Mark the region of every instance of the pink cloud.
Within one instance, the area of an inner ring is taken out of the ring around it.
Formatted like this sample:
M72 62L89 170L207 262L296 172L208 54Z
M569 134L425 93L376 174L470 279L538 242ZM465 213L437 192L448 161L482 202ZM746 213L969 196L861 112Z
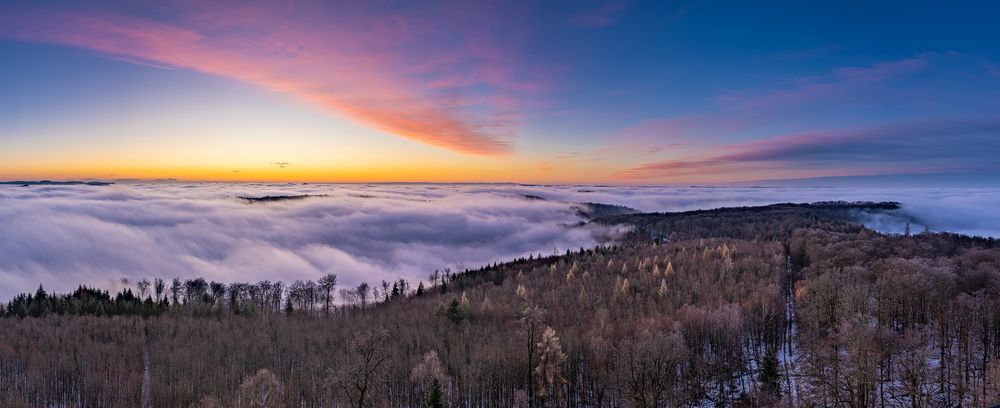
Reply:
M638 165L615 174L616 179L672 179L699 178L740 179L749 174L807 174L814 176L872 174L876 172L901 174L919 171L940 171L997 169L992 152L999 147L996 137L1000 132L1000 119L928 119L852 129L814 131L774 136L766 139L702 150L670 159Z
M611 139L621 141L671 145L669 146L686 145L698 145L733 131L746 128L748 124L743 120L735 118L723 118L711 117L699 114L695 114L662 119L649 119L623 129L614 135Z
M728 93L716 98L723 108L714 112L663 119L647 120L623 129L611 137L609 145L599 151L608 154L643 154L661 153L676 158L633 166L616 174L617 178L663 178L746 175L745 173L772 170L796 171L826 164L827 156L849 156L835 148L851 141L860 146L872 133L858 130L802 133L771 138L749 143L724 145L725 140L740 132L753 129L773 121L776 113L783 113L815 101L841 101L857 98L878 83L894 79L926 68L932 54L923 54L917 57L881 62L866 66L846 67L833 70L826 75L800 78L793 81L796 85L785 89ZM812 156L815 160L788 166L783 164L797 156ZM883 146L870 143L869 148L891 158L894 152L881 152ZM854 158L864 158L864 151L853 152ZM892 128L887 132L899 136L899 130Z
M878 63L871 66L863 67L849 67L838 69L835 74L837 78L847 81L862 81L866 82L879 81L887 79L911 72L917 71L927 66L927 60L923 57L919 57Z
M540 79L519 75L515 49L489 32L498 23L486 20L456 23L421 15L397 15L358 6L330 11L319 5L255 3L232 7L196 2L182 2L165 7L160 14L175 16L167 20L103 10L65 11L42 10L5 12L0 18L0 37L59 44L90 49L124 61L193 70L249 82L277 91L292 94L328 110L394 135L458 152L487 155L505 154L512 149L511 138L516 135L521 102L546 88ZM454 24L445 30L443 24Z
M717 142L719 137L734 131L746 128L749 124L742 120L733 118L712 118L700 115L688 115L665 119L649 119L623 129L610 136L604 145L588 153L596 156L651 155L672 151L696 149Z

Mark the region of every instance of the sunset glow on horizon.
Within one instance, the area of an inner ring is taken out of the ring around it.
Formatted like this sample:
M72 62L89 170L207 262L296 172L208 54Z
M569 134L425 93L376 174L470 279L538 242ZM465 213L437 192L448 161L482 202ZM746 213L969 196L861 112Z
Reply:
M995 156L1000 147L1000 51L995 41L1000 25L992 3L805 4L790 2L763 10L754 5L706 1L660 2L613 0L585 2L441 2L416 6L386 2L217 2L175 1L138 6L128 2L10 2L0 6L0 90L0 181L54 179L310 182L494 182L639 184L718 184L808 178L923 175L994 185L1000 170Z

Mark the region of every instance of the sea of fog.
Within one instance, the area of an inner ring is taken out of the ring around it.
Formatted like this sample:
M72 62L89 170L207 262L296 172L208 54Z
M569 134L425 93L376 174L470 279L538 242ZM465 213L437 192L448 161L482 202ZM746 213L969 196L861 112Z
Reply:
M588 202L625 205L642 211L675 211L776 203L840 200L898 201L917 232L923 228L986 236L1000 236L1000 189L701 188L495 185L389 184L308 185L298 184L150 184L97 186L0 186L0 297L2 301L43 284L49 291L66 292L83 283L113 290L122 285L122 279L196 277L225 282L239 281L315 279L328 272L338 273L342 287L395 279L425 280L434 269L473 267L523 256L593 246L618 233L615 228L584 225L573 203ZM252 197L315 194L309 199L251 203L239 197ZM882 231L901 232L900 220L870 219L865 222Z

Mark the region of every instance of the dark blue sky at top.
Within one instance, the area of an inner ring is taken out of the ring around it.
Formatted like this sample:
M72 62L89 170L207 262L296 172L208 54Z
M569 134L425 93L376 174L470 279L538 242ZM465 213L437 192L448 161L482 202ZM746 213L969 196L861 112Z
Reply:
M720 94L729 91L779 89L840 68L870 65L928 54L960 53L969 57L912 80L929 89L946 85L965 71L981 71L1000 60L1000 4L987 2L946 4L939 2L859 2L843 1L727 2L697 1L693 2L637 2L609 26L590 30L551 26L541 36L550 39L533 44L532 57L557 61L588 61L587 69L568 72L577 87L569 91L582 105L614 117L640 115L659 118L666 112L676 115L700 112ZM892 113L918 109L911 106L886 107L872 109L868 115L876 120ZM953 112L975 111L984 101L996 107L998 100L979 100L960 106L941 106ZM969 82L963 92L976 91L977 84ZM951 89L937 88L950 95ZM970 76L983 76L974 72Z

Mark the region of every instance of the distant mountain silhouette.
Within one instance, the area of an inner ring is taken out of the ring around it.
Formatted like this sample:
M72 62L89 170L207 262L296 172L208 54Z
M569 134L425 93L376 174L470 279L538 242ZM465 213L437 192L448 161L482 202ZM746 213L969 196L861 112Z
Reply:
M299 200L308 198L313 197L322 197L326 195L311 195L307 194L305 195L279 195L256 197L241 196L240 199L245 200L251 203L262 203L284 201L295 200Z
M114 184L115 183L92 181L87 182L81 181L59 181L42 180L38 181L0 181L0 185L18 185L24 187L28 186L41 185L45 186L50 185L62 186L65 185L77 185L100 186L105 186Z

